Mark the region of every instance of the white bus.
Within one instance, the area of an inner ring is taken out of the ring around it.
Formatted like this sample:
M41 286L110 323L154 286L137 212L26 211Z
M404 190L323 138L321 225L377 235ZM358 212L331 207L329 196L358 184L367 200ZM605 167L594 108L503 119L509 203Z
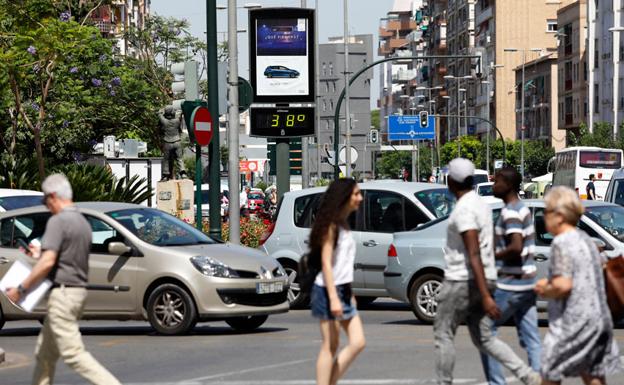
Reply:
M562 185L570 187L576 190L582 200L587 198L586 187L589 182L589 178L590 174L594 174L595 178L594 182L597 199L603 200L610 180L614 171L622 167L623 150L617 149L607 149L596 147L571 147L562 150L556 153L554 162L553 179L553 186Z

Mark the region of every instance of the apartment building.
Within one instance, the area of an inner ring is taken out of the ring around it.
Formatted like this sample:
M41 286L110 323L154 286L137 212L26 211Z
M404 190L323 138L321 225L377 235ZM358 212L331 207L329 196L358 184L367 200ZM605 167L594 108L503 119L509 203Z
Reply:
M524 76L524 92L516 92L516 125L520 127L524 117L525 132L524 139L529 140L538 140L546 142L557 150L565 147L565 130L558 130L558 59L556 50L551 50L550 52L515 68L515 75L516 89L521 90Z
M587 0L578 0L558 10L557 17L559 45L558 50L558 126L560 130L571 131L578 134L580 125L587 122L589 110L587 95L588 79L586 44L587 8Z
M516 1L494 0L480 0L475 9L476 48L483 53L483 75L478 84L472 87L475 94L474 105L474 114L485 119L489 118L500 130L505 138L518 139L521 135L522 124L514 119L518 89L516 79L516 68L539 58L557 47L558 28L557 11L574 1L568 0L528 0ZM484 122L474 122L477 134L482 135L486 132L488 124ZM524 125L527 131L533 129L525 120ZM550 129L557 130L557 124Z
M423 52L427 41L422 37L428 32L418 27L417 18L421 24L423 20L423 0L395 0L392 8L386 16L380 19L378 55L387 58L394 57L398 60L384 63L379 66L380 76L380 93L378 103L381 118L380 120L382 140L387 137L387 115L409 113L410 103L409 98L411 94L410 87L416 86L419 77L428 75L422 62L416 62L409 58ZM424 22L428 22L427 18Z
M151 0L112 0L110 5L103 5L98 8L92 13L91 18L92 23L101 30L102 36L117 40L114 48L118 54L125 56L130 56L135 55L133 51L124 35L131 27L142 29L146 19L149 16Z
M433 55L448 55L448 42L447 38L448 28L447 18L448 10L448 0L431 0L427 11L430 17L428 54ZM444 59L433 59L429 61L430 68L429 87L436 91L433 95L433 110L435 114L441 116L448 115L450 97L446 88L446 82L444 76L448 75L448 61ZM451 139L450 130L450 120L446 117L440 117L437 121L437 143L444 143Z
M333 143L337 140L342 148L345 140L344 111L340 117L341 123L339 139L334 137L334 117L339 96L345 87L344 68L344 37L329 38L329 43L319 44L319 92L317 106L319 113L319 131L318 136L308 138L309 142L308 161L310 173L317 174L320 165L323 178L333 178L333 168L327 161L326 148L333 152ZM373 72L369 70L362 74L350 87L350 113L352 117L351 126L351 144L359 152L354 171L360 174L362 178L370 178L373 174L373 151L379 150L379 145L373 145L368 142L371 125L370 88ZM373 62L373 35L355 35L349 37L349 72L354 73ZM342 106L343 112L346 101L343 101Z
M624 70L621 63L624 58L624 40L621 33L624 29L623 11L624 3L617 0L587 0L587 54L588 76L588 126L591 130L594 124L600 122L610 122L614 128L614 134L618 134L624 118L624 83L623 79Z

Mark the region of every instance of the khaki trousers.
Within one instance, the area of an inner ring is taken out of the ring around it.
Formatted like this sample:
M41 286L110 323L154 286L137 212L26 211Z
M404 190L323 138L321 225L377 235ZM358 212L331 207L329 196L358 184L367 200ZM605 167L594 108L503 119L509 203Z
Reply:
M62 287L52 289L48 301L47 308L48 312L42 329L38 337L35 353L36 359L36 365L32 381L32 385L48 385L53 383L56 363L60 356L67 365L92 384L103 385L120 385L119 381L99 363L85 349L79 329L78 320L82 312L87 296L87 290L83 288L72 288Z

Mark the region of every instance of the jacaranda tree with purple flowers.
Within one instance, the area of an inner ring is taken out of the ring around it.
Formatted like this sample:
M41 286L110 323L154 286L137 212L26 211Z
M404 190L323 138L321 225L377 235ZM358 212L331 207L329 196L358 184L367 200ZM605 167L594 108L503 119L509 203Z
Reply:
M145 140L152 149L159 149L156 112L165 102L165 95L149 81L140 62L114 55L111 41L102 37L98 29L91 25L89 16L96 5L106 5L110 1L62 1L26 0L18 1L0 0L0 106L0 165L7 159L35 153L40 179L55 166L73 162L77 154L88 154L92 149L91 141L102 141L103 136L112 134L121 137Z

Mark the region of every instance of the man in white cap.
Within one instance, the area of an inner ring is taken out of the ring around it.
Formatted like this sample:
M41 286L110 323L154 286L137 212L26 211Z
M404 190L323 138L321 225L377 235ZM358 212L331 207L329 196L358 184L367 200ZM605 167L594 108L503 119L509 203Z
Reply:
M444 282L438 297L438 307L434 327L434 335L436 350L436 369L439 385L449 385L453 383L453 370L455 359L454 337L458 326L465 321L474 344L482 352L490 355L508 369L526 385L538 385L542 383L539 374L535 372L516 355L513 350L492 333L490 319L500 318L500 314L492 295L496 287L497 275L494 256L492 210L475 192L473 188L474 164L466 159L458 158L449 162L448 183L449 189L457 198L457 203L449 218L445 254L446 265Z

